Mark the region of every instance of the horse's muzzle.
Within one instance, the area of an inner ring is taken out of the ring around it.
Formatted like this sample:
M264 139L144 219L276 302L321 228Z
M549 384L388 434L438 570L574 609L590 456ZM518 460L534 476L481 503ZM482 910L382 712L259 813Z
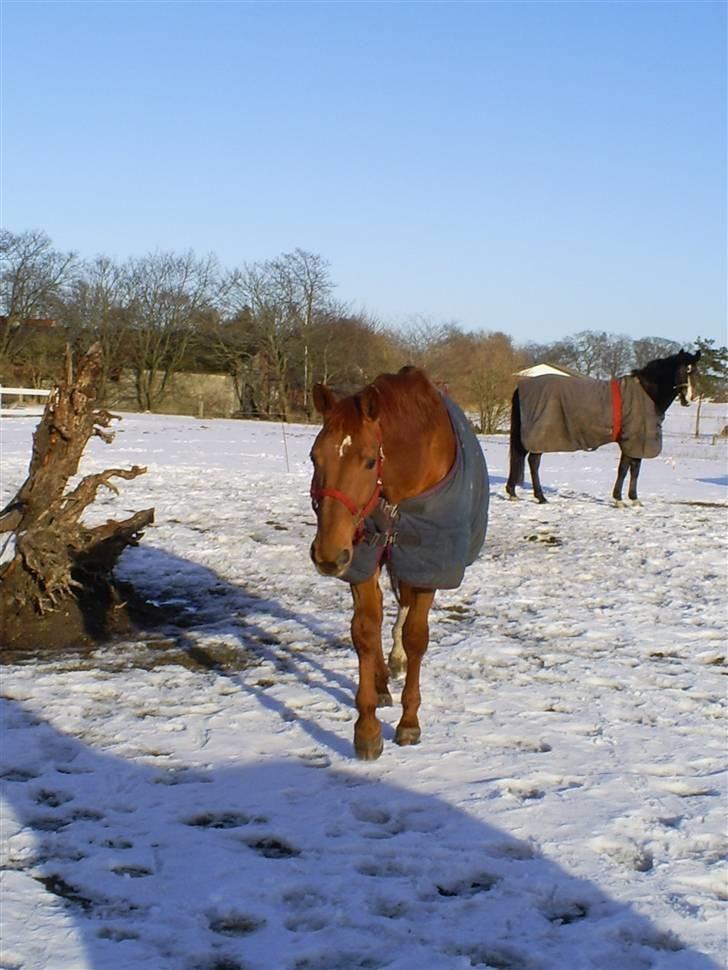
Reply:
M352 550L342 550L334 561L326 560L319 560L316 551L316 542L311 544L310 553L311 558L318 571L323 575L336 577L340 576L346 571L350 564L352 559Z

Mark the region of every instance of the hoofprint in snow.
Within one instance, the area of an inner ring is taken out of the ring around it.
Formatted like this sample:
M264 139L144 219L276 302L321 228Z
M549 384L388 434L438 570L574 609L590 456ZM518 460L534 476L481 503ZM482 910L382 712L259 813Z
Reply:
M514 970L707 970L723 966L726 942L725 798L726 454L724 443L668 432L662 457L645 463L641 480L645 508L617 510L608 500L617 463L616 445L588 454L547 456L548 506L505 500L506 439L482 438L492 478L492 516L485 548L458 591L437 594L423 671L422 744L401 750L392 742L399 707L383 710L385 750L378 763L357 763L352 748L357 659L349 642L350 596L346 585L317 576L307 556L315 525L308 500L310 427L254 423L127 415L111 448L93 443L82 472L138 462L150 471L92 510L96 519L154 504L158 523L122 561L123 576L176 616L176 629L81 656L13 663L2 669L2 970L451 970L474 967ZM25 476L35 419L13 418L2 423L2 495L5 502ZM393 623L396 606L387 591L388 619Z

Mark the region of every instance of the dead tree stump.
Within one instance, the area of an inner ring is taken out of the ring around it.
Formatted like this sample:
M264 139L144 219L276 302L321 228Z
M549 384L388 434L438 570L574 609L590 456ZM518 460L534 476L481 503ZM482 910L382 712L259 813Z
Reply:
M138 544L142 529L154 521L154 509L143 510L122 521L110 521L90 529L79 520L102 486L116 493L112 478L132 479L144 473L147 468L113 469L86 476L67 492L68 481L77 474L79 463L89 438L97 435L109 444L115 435L107 429L114 417L107 410L93 408L102 361L102 345L94 344L80 361L74 379L70 350L66 351L64 380L51 394L34 437L28 476L14 498L0 513L0 650L57 648L102 641L129 628L127 608L112 572L124 548Z

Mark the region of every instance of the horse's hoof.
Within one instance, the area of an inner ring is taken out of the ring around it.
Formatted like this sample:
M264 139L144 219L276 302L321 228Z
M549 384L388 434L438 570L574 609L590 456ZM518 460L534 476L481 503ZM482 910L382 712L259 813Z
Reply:
M643 506L642 502L638 499L631 500L631 504L633 508L642 508Z
M399 727L396 730L395 740L398 745L402 746L415 745L420 742L421 735L421 731L419 727L407 727L403 728Z
M390 693L387 689L386 691L379 692L378 696L377 707L386 707L393 706L393 700Z
M508 500L511 501L517 501L517 495L509 493L508 494Z
M625 505L624 501L620 499L616 499L615 502L615 507L620 509L624 509Z
M375 760L379 758L383 750L383 739L380 733L377 737L362 741L355 739L354 745L356 757L360 760Z
M539 504L548 504L546 498L543 496L535 496L536 500Z

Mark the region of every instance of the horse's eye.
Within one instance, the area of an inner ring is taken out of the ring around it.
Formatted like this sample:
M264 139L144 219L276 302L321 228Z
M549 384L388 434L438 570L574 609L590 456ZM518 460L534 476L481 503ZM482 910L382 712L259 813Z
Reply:
M367 460L365 468L369 469L373 469L375 467L376 463L376 459L372 458L372 459Z

